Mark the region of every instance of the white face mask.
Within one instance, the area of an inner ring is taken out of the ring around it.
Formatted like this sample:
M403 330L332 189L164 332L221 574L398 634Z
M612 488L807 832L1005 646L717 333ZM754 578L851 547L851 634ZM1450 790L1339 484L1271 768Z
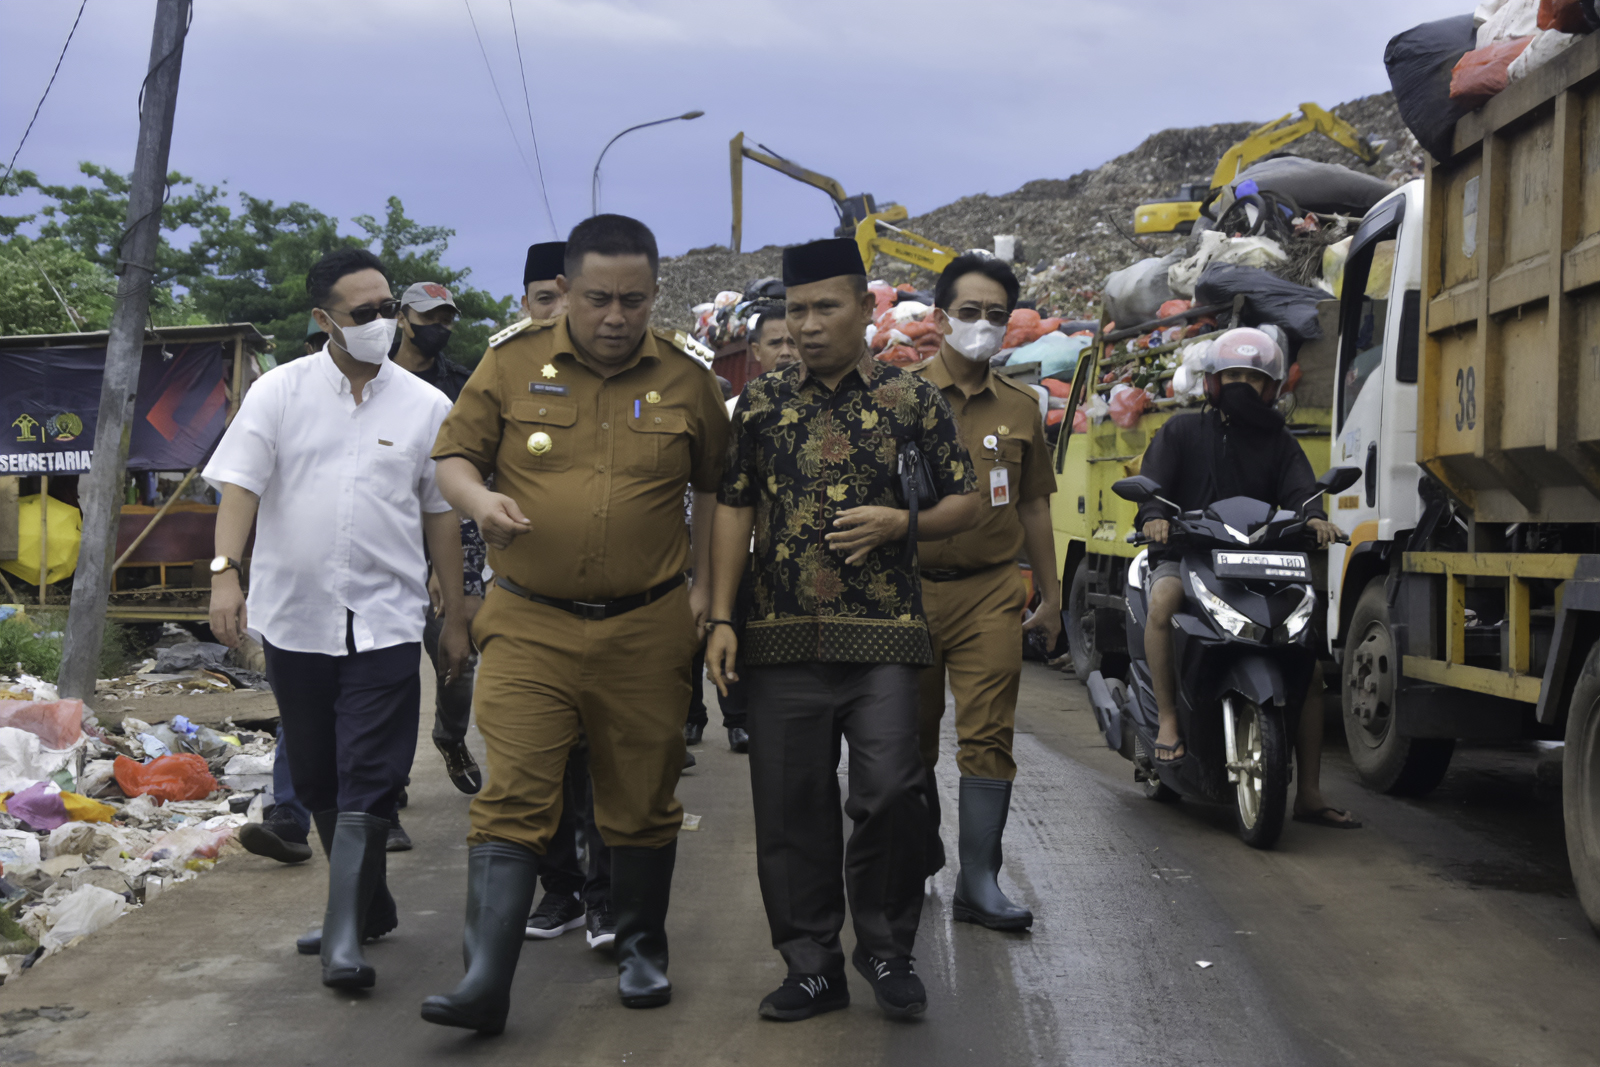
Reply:
M356 360L373 364L383 363L392 347L398 320L379 317L364 325L340 327L344 343L338 346Z
M970 323L964 322L957 318L946 315L952 329L947 342L964 357L974 362L986 362L1000 350L1006 330L1003 326L992 325L983 319Z

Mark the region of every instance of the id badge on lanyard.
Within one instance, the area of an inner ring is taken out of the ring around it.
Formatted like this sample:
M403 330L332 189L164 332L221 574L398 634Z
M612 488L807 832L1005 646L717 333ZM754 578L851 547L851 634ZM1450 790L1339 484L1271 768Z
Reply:
M991 471L989 477L989 484L990 502L992 507L1002 507L1009 504L1009 481L1007 468L1001 466L996 466Z

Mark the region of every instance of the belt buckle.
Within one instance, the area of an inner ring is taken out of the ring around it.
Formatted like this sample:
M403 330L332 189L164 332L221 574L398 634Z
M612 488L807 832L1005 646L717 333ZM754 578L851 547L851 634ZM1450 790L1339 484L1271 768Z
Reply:
M606 610L608 605L604 603L592 603L573 601L573 605L576 609L575 614L588 621L604 621L607 617Z

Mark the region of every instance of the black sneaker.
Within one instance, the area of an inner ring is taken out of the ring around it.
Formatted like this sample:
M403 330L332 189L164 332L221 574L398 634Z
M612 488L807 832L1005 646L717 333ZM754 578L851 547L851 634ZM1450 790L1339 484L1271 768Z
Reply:
M744 754L748 753L749 743L749 735L746 729L742 727L733 727L728 729L728 739L731 751L735 753Z
M686 723L683 729L684 736L686 744L691 746L700 744L703 738L704 725L696 723Z
M685 756L685 760L683 765L683 769L687 769L696 766L697 760L694 754L686 749Z
M401 825L398 813L391 819L386 841L385 852L409 851L415 846L407 833Z
M891 1018L912 1018L922 1015L926 1008L926 991L920 979L915 973L911 956L882 960L868 954L858 946L853 953L852 961L855 967L872 985L878 1005Z
M616 921L609 900L600 902L595 906L588 909L586 917L586 937L590 949L603 949L612 947L615 939Z
M566 932L584 926L585 908L578 894L553 893L547 890L528 920L525 929L525 936L529 939L552 939Z
M825 1012L843 1009L849 1007L849 995L844 973L833 975L788 975L781 986L762 1000L758 1010L761 1017L777 1021L799 1021Z
M435 744L443 759L448 776L455 787L464 794L475 795L480 792L483 782L481 770L467 747L465 741L441 741L435 738Z
M308 843L308 833L290 818L278 816L275 807L268 809L262 823L248 823L241 827L238 835L240 843L247 851L288 864L303 862L311 858L312 850Z

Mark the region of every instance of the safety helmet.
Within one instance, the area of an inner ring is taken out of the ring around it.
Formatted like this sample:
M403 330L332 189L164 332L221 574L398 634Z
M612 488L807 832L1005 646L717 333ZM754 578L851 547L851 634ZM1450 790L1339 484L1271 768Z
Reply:
M1209 400L1216 402L1220 396L1221 383L1220 376L1224 370L1237 368L1257 371L1266 374L1272 381L1262 397L1268 404L1275 402L1281 385L1287 375L1287 361L1281 348L1268 334L1255 328L1241 327L1226 331L1212 342L1200 365L1205 377L1205 391Z

